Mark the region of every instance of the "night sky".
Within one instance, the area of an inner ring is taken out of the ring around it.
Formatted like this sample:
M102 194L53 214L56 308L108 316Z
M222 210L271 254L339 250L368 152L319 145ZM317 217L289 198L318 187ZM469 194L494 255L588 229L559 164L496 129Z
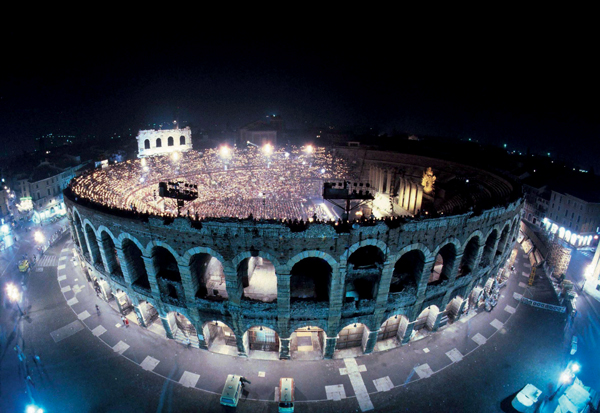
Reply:
M430 26L390 26L386 29L338 25L326 21L294 27L275 26L265 34L256 34L252 23L235 30L210 28L201 23L182 27L157 24L132 28L56 25L29 27L23 37L23 28L3 28L3 73L0 83L0 143L6 147L32 149L34 137L47 133L72 132L99 135L172 119L177 110L181 119L203 128L239 127L270 114L282 115L288 128L331 125L339 128L349 125L372 126L384 132L403 132L474 139L538 153L550 152L599 171L598 71L595 48L590 50L585 32L572 33L572 28L555 26L527 30L512 26L499 31L480 32L486 23L458 31L445 28L433 34Z

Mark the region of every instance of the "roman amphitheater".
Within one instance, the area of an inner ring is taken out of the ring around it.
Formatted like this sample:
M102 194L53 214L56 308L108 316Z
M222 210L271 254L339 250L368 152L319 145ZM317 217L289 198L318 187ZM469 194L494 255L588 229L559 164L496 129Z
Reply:
M482 292L506 262L518 234L523 201L519 187L497 174L439 159L359 148L249 148L224 148L201 151L189 150L142 158L94 170L74 179L64 192L71 232L83 268L101 296L126 313L134 312L140 324L166 338L209 351L257 358L304 359L332 358L350 350L364 354L400 346L456 321L468 309L476 309ZM354 209L350 220L339 219L340 210L322 199L324 183L340 188L343 182L350 183L349 192L372 194L374 200ZM177 183L180 192L191 196L183 203L159 194L159 182Z

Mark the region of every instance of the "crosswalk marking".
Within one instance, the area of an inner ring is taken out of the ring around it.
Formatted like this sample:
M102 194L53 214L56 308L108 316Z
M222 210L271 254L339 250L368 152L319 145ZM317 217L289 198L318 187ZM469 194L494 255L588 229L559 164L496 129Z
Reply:
M53 266L57 266L58 258L57 256L53 255L44 255L37 261L37 265L40 266L50 267Z

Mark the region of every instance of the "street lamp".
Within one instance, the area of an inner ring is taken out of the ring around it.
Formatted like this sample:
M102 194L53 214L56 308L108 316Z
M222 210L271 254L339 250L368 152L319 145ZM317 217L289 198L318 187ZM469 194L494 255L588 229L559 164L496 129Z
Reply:
M44 409L38 406L34 405L28 405L26 409L26 413L44 413Z
M266 155L270 155L273 151L273 147L270 143L266 143L263 147L263 151Z
M36 242L41 244L42 243L45 241L45 237L43 233L39 230L34 233L34 239Z
M18 308L21 315L23 316L24 314L19 305L20 300L21 302L22 295L18 288L12 283L7 283L6 286L6 291L9 301L12 302L16 303L17 307Z
M554 393L550 396L549 400L553 400L563 386L564 385L568 384L575 378L575 374L580 370L580 365L575 362L570 362L567 366L565 370L561 373L559 385Z

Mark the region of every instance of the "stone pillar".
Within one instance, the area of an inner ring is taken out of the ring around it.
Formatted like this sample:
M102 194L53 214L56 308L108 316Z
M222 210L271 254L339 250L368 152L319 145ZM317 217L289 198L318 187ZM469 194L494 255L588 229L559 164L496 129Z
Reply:
M431 273L431 271L435 263L435 257L427 257L424 262L423 267L422 273L420 278L418 281L418 290L417 295L418 297L424 295L427 288L427 286Z
M277 327L280 334L288 337L291 335L289 331L290 309L290 284L291 274L282 274L278 272L277 275L277 306L278 314ZM290 359L289 348L290 338L282 338L280 335L280 350L279 355L280 359Z
M164 316L160 315L160 318L167 335L168 338L173 339L174 337L174 333L177 329L173 313L169 313Z
M101 259L106 273L110 275L110 274L115 273L114 272L113 268L116 267L116 263L114 263L114 260L112 256L107 255L105 250L106 246L104 242L101 238L97 238L96 241L98 243ZM108 261L111 260L111 262Z
M451 275L448 277L451 283L455 283L454 282L458 276L458 272L463 259L463 253L458 253L455 257L454 263L449 273Z
M122 248L116 246L116 252L118 257L121 264L121 265L120 269L123 275L125 283L129 286L130 286L133 282L131 273L130 273L126 258Z
M246 344L244 340L245 327L242 313L241 308L239 304L234 304L230 302L229 309L232 318L231 319L232 324L231 327L235 335L236 339L236 343L238 351L238 355L242 357L247 357Z
M344 297L344 287L346 272L346 260L342 260L340 263L332 268L332 272L330 292L329 312L327 333L328 337L335 336L337 341L337 331L342 312ZM327 358L327 353L324 353L324 357ZM333 349L331 354L330 359L333 354ZM335 343L334 346L334 351L335 349Z
M191 304L195 302L196 287L195 289L193 283L191 271L189 265L178 264L182 285L184 291L185 297L185 301Z
M383 267L376 299L376 308L381 307L385 307L387 303L388 296L395 263L384 261Z
M454 291L451 285L450 287L449 285L448 289L445 294L440 307L440 311L445 311L446 308L448 304L453 297Z
M148 279L153 297L155 298L157 302L162 302L160 292L158 285L157 278L157 273L153 263L153 258L142 255L142 259L143 259L147 275L148 275Z
M336 348L337 341L337 337L338 336L330 338L328 336L325 340L325 347L323 357L324 355L324 359L332 359Z
M467 298L463 298L463 300L459 308L458 313L456 316L455 321L458 321L461 317L465 307L468 301L468 296Z
M409 342L413 332L414 328L414 322L408 324L406 330L402 339L401 342L402 345L406 344Z
M444 315L444 313L443 311L439 311L437 315L436 319L432 327L432 330L430 331L434 332L438 330L439 329L439 325Z
M96 242L96 237L94 236L91 240L88 235L88 231L84 229L83 231L84 235L84 236L92 265L96 263L100 257L95 256L98 252L98 247L97 242L95 245L96 248L93 248L92 243L93 242L91 241Z
M375 346L377 341L377 338L379 330L369 331L367 340L362 353L367 354L373 352Z
M238 277L237 271L234 269L224 267L223 270L225 276L227 295L228 293L228 299L230 303L239 306L243 292L243 287Z
M137 317L140 325L147 328L148 327L145 320L139 307L139 304L135 305L134 306L134 310Z

